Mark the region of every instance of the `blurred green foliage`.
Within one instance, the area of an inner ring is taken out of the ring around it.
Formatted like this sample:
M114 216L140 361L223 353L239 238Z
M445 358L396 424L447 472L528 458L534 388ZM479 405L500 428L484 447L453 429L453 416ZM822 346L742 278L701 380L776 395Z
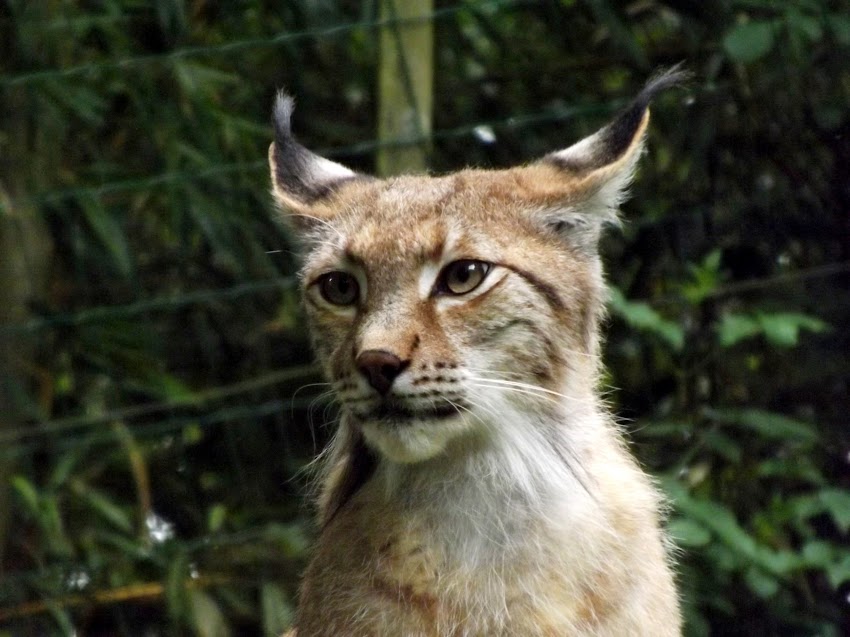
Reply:
M0 635L277 634L291 622L298 580L312 532L302 469L328 437L334 411L311 359L292 283L295 264L287 234L270 210L265 163L271 95L282 85L298 96L295 127L312 148L368 172L374 148L377 1L279 2L8 0L0 5L0 144L0 233L14 232L16 215L31 210L51 247L47 282L19 320L0 325L0 341L28 354L0 371L9 404L0 406L0 467L8 497L0 532ZM607 0L438 1L433 169L514 164L560 148L594 130L657 69L683 60L696 76L690 88L664 96L654 108L649 146L622 231L603 245L612 283L607 354L609 395L642 461L659 476L673 503L670 525L681 549L680 579L690 635L842 635L850 631L850 430L848 424L850 281L850 5L839 0L705 0L615 2ZM33 233L19 232L11 241L25 249ZM0 282L0 304L11 287L12 279Z

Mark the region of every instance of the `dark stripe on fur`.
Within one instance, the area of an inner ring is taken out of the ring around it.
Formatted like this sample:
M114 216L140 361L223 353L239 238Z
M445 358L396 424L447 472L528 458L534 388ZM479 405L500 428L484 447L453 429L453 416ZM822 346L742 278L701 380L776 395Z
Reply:
M549 305L557 312L563 311L566 306L558 294L554 286L550 285L533 274L516 266L502 263L500 265L510 270L523 278L542 295Z
M342 475L333 492L329 495L323 527L326 528L352 497L374 474L377 464L377 459L374 454L366 445L361 435L356 433L342 471Z

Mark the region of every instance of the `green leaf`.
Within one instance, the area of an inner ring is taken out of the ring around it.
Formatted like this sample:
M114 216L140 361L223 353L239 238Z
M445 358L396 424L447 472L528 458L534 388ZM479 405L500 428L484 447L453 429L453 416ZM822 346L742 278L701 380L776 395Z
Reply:
M174 63L173 67L176 79L179 85L188 96L198 97L204 94L215 97L217 90L227 85L233 85L239 83L239 76L233 73L229 73L212 67L185 60L179 60Z
M88 197L80 200L80 206L85 220L99 241L106 249L112 258L116 269L124 278L129 278L133 270L133 261L124 230L120 220L116 214L106 208L94 197Z
M740 463L743 453L738 441L720 431L714 430L708 430L703 433L702 438L705 445L710 449L716 452L726 460L732 463Z
M818 42L823 36L823 30L819 19L796 10L789 10L786 15L786 21L790 29L802 34L811 42Z
M719 249L715 249L708 253L703 260L702 265L702 269L708 271L716 273L719 272L722 258L722 251Z
M43 84L43 89L57 104L61 104L78 117L86 124L90 126L100 126L103 122L104 116L108 111L108 101L103 94L82 82L60 82L50 81Z
M801 550L801 555L807 567L824 567L833 562L835 558L835 551L832 545L827 542L819 540L814 540L806 543Z
M151 559L151 549L135 537L122 533L104 530L100 528L95 528L92 533L101 542L105 545L115 549L125 555L136 560L147 560Z
M188 557L185 552L180 551L172 557L167 573L165 585L165 597L169 614L172 620L179 622L184 618L184 614L189 605L189 602L185 582L189 569Z
M39 523L44 533L47 545L52 552L59 556L70 557L73 553L73 546L65 530L62 516L57 498L52 496L42 498L40 505L41 512L39 518Z
M779 347L792 347L797 345L798 340L799 328L797 324L791 321L787 321L777 315L759 315L758 319L761 326L767 339L770 343Z
M658 420L640 420L636 425L634 430L636 435L645 438L687 438L691 433L694 427L693 423L676 421Z
M670 345L674 351L680 351L684 345L684 331L681 326L665 319L655 310L645 302L627 300L619 289L612 286L609 290L609 306L612 312L621 318L630 326L636 329L654 334Z
M826 566L827 577L832 587L837 590L841 585L850 580L850 553L841 558L840 560L827 565Z
M11 483L14 489L18 494L23 502L32 514L36 516L40 515L40 497L38 491L32 483L23 476L18 475L11 478Z
M48 489L55 490L63 486L76 468L78 463L82 463L88 450L89 445L87 441L81 441L79 446L64 453L57 461L50 474L48 482Z
M263 533L264 538L268 541L276 544L278 549L284 557L293 558L302 557L306 552L309 542L302 527L296 524L285 525L276 523L271 523L266 526Z
M210 533L215 533L221 530L227 515L227 508L222 504L218 503L211 507L208 512L208 522L207 526Z
M770 575L779 576L786 574L799 565L800 561L799 557L790 551L774 551L770 547L761 544L741 527L732 511L716 502L692 497L679 483L669 483L665 485L673 498L675 509L685 516L689 517L709 530L724 544L737 554L737 568L758 566Z
M690 304L697 305L714 293L722 280L722 275L720 268L722 257L722 250L716 249L707 254L699 264L689 264L688 268L691 279L681 286L681 293Z
M189 592L189 600L193 624L198 637L227 637L231 634L231 630L221 609L214 599L204 591L195 589Z
M678 546L687 547L698 547L703 546L709 543L711 539L711 533L703 526L693 520L679 517L671 520L668 526L668 531Z
M825 331L829 328L828 324L815 317L799 313L788 312L772 313L759 312L753 315L737 314L727 314L722 317L716 328L720 344L724 347L730 347L740 341L762 334L772 344L779 347L792 347L798 344L800 330L805 330L817 333Z
M771 344L781 347L792 347L798 344L799 331L802 329L818 333L826 330L829 325L814 317L798 313L758 313L756 317L767 339Z
M850 529L850 491L835 488L821 490L818 495L819 498L831 516L836 525L845 535Z
M263 632L268 637L276 637L280 635L291 626L294 620L294 612L288 597L280 586L267 582L262 584L261 593Z
M697 520L713 531L729 546L746 555L751 556L755 554L756 544L754 539L741 528L731 511L719 504L709 500L689 499L683 501L677 500L676 506Z
M833 13L828 16L827 22L833 33L837 42L846 46L850 46L850 16L843 13Z
M60 629L60 634L65 635L75 635L79 634L74 622L71 618L69 611L60 604L52 600L47 600L46 605L49 613Z
M813 540L804 545L801 552L804 562L804 566L808 568L816 568L826 571L827 578L834 589L838 589L845 581L850 581L850 550L822 540Z
M730 347L743 340L750 338L759 334L762 328L756 320L749 316L741 314L724 314L715 328L717 332L720 345L725 348Z
M197 423L190 423L183 427L181 434L182 442L187 445L191 445L199 443L204 437L204 432L202 427Z
M706 416L715 421L727 424L738 425L756 432L761 436L768 439L779 439L813 443L818 440L818 434L816 430L811 424L771 412L755 409L705 409Z
M757 595L763 599L768 599L774 596L779 589L779 582L776 577L769 575L760 569L753 567L745 571L744 577L750 589Z
M768 54L774 45L774 25L770 22L753 21L735 25L727 33L723 40L723 48L732 61L745 64L754 62Z
M74 490L93 510L103 518L121 530L130 533L133 529L133 525L129 514L121 507L113 502L108 496L85 484L81 484Z
M159 369L155 369L144 377L146 389L152 392L157 396L170 401L186 400L193 396L192 390L182 381L176 377Z
M805 455L796 455L792 457L775 457L763 460L756 466L756 477L761 478L797 479L815 486L822 486L827 482L821 467L817 465L811 456Z

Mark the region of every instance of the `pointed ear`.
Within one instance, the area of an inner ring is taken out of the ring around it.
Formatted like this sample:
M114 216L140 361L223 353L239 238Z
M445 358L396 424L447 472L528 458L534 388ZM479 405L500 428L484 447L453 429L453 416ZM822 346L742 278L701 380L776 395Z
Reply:
M311 209L314 205L330 195L343 184L354 179L368 178L358 174L342 165L314 154L296 141L291 130L291 118L294 107L294 99L282 91L277 94L273 112L273 122L275 138L269 149L269 160L273 195L277 204L284 213L292 216L296 223L313 216Z
M564 200L562 205L553 207L547 213L547 224L578 242L594 250L603 224L617 222L619 205L627 198L627 190L633 178L636 166L643 149L643 143L649 120L649 104L658 93L685 80L689 75L676 66L653 77L644 87L637 97L610 122L594 134L563 150L551 153L532 166L552 168L556 175L548 177L562 184Z

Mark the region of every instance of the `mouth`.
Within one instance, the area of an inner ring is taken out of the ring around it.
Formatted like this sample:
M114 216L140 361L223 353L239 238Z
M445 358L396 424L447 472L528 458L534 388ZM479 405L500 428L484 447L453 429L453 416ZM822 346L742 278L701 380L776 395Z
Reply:
M461 397L452 395L451 399L435 395L428 400L418 399L407 400L390 396L379 402L368 403L355 412L351 412L369 447L379 452L381 456L391 461L405 464L419 462L435 457L445 450L448 443L468 429L469 421L461 415L467 408Z
M449 404L430 406L426 408L412 409L397 402L388 401L380 404L375 408L362 415L357 415L361 421L369 421L387 425L400 426L414 422L444 420L458 415L459 409L453 405Z

